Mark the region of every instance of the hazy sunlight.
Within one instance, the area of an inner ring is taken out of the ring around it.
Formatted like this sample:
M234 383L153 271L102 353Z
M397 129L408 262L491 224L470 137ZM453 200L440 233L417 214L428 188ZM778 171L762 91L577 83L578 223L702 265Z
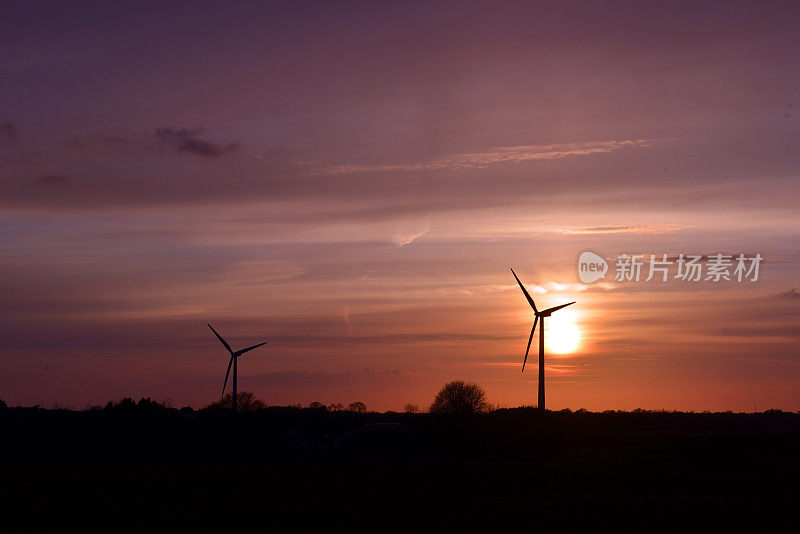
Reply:
M559 354L565 354L573 352L579 347L581 337L580 331L576 323L577 313L573 310L564 309L547 318L545 324L545 337L546 351Z

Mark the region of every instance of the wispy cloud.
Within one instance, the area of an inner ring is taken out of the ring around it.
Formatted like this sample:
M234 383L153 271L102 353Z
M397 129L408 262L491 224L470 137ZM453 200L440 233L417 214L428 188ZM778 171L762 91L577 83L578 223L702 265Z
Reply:
M610 290L616 287L614 284L603 282L590 285L578 283L561 283L552 281L542 284L531 284L526 286L531 293L541 295L553 292L558 293L564 292L569 293L583 292L590 290ZM504 287L514 290L518 287L512 283Z
M546 372L557 375L569 375L577 373L578 369L575 366L567 364L559 365L552 365L546 364L545 367ZM522 362L520 361L505 361L503 362L478 362L474 365L492 367L503 367L520 368L521 370ZM530 364L530 368L537 368L538 364L533 360Z
M427 171L480 169L499 164L510 163L518 163L536 160L547 160L613 152L627 148L645 148L653 146L659 140L653 139L628 139L616 141L597 141L578 143L568 143L545 145L525 145L505 147L496 147L484 152L464 153L422 162L402 164L364 165L353 164L332 166L321 169L318 173L329 174L340 174L364 172Z
M352 336L354 329L350 317L350 310L348 305L343 308L342 315L343 319L347 327L348 333L348 337Z
M70 144L74 147L85 149L93 148L131 155L137 155L155 151L192 154L204 157L216 158L235 151L241 146L237 143L227 143L223 144L215 143L201 137L204 132L203 127L193 128L180 128L172 126L157 127L150 132L136 133L103 133L90 138L73 140Z
M599 234L658 234L671 233L686 229L691 227L673 224L651 224L649 225L634 225L612 226L594 226L563 230L561 233L572 235Z
M169 127L157 127L152 137L160 143L165 145L175 151L194 154L209 157L217 157L233 151L239 148L239 145L235 143L229 143L224 145L213 143L209 141L198 137L203 132L202 128L194 129Z
M391 240L394 245L398 247L403 247L410 244L420 237L426 234L430 231L430 221L428 220L424 226L409 232L398 231L394 235Z
M733 336L738 337L772 337L795 338L800 338L800 325L793 325L780 326L746 327L724 327L718 331L719 335L729 338Z

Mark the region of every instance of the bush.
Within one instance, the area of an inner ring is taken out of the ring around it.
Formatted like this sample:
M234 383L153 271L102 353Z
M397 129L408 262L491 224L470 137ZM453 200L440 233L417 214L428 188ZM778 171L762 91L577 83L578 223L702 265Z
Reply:
M263 401L255 396L253 392L243 391L237 393L237 410L241 412L250 412L260 410L266 408L267 404ZM232 393L230 393L218 401L207 406L205 409L213 411L226 410L232 410Z
M366 404L360 401L356 401L348 405L347 410L353 412L362 413L366 412L367 408Z
M431 413L468 414L483 413L490 411L491 407L487 399L485 391L481 387L476 384L458 380L447 383L437 394L430 408Z

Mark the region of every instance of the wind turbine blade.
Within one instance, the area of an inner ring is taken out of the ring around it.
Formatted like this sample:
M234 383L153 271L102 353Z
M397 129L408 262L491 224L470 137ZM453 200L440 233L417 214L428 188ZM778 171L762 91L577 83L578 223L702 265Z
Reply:
M234 359L235 356L232 355L228 365L225 379L222 391L222 395L224 396L225 387L226 387L230 372Z
M233 354L233 352L230 346L213 328L209 323L208 325L209 327L223 345L229 352L229 353Z
M538 314L535 318L532 329L530 334L529 339L527 346L524 360L522 368L522 372L524 373L524 370L528 355L532 340L537 325L538 319Z
M551 313L567 306L571 305L575 303L575 301L572 302L554 307L548 309L543 311L542 314Z
M517 276L512 267L511 269L512 273L517 281L525 296L530 305L537 314L538 311L533 300L522 283Z
M239 350L234 354L237 356L241 355L249 351L259 347L267 343L269 341L265 341L265 342L257 344L247 348Z

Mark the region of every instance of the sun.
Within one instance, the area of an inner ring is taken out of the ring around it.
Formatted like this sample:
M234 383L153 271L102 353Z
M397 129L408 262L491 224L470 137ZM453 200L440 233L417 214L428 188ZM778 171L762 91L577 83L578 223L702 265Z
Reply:
M580 330L576 323L577 315L573 310L561 310L546 319L545 324L545 342L547 351L558 354L566 354L574 352L579 347L581 338Z

